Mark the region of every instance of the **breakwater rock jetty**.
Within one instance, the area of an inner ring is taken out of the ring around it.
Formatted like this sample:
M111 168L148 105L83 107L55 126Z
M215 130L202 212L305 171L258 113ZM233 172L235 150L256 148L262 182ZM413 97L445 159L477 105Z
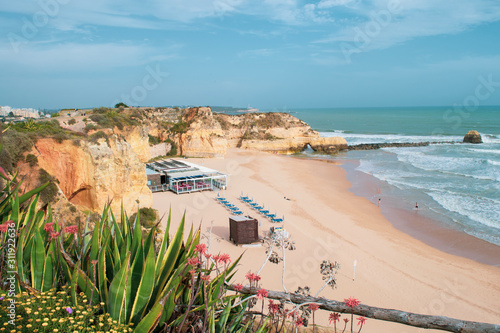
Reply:
M471 130L465 135L463 139L463 143L475 143L473 144L483 143L481 135L476 131L475 130Z
M397 148L406 147L419 147L428 146L431 144L454 144L460 142L452 141L437 141L433 142L427 141L425 142L415 142L393 143L372 143L352 145L347 146L346 150L371 150L383 148L388 148L393 147Z

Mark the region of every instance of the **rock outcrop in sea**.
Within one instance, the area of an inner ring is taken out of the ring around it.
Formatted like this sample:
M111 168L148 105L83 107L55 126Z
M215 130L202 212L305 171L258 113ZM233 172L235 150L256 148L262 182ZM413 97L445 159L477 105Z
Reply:
M481 136L477 131L473 130L471 130L465 135L463 139L463 143L475 143L473 144L483 143Z

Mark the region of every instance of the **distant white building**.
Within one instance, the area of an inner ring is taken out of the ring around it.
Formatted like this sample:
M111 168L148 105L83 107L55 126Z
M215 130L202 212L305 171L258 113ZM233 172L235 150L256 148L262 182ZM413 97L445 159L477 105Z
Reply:
M6 116L11 112L12 108L9 106L0 106L0 116Z
M1 106L0 109L0 116L7 116L12 112L15 116L27 118L36 118L36 119L40 118L40 115L38 110L31 108L20 108L22 109L17 108L13 108L9 106Z

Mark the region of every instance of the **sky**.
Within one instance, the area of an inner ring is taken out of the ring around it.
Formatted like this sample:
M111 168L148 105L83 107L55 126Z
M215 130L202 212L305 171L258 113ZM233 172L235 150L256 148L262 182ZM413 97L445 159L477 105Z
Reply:
M312 1L290 0L85 0L46 0L32 1L20 0L0 2L0 105L48 109L111 106L119 102L137 106L197 105L249 107L271 110L287 110L293 108L482 105L500 105L500 0L326 0Z

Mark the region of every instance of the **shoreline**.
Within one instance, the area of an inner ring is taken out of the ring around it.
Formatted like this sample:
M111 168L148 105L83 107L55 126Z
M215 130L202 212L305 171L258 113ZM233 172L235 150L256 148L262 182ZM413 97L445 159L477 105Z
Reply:
M387 186L380 180L363 172L355 170L359 162L350 160L342 162L342 167L347 171L346 178L352 185L348 190L356 195L366 198L377 207L377 202L372 200L372 198L382 197L380 208L381 212L394 227L411 236L441 251L473 260L496 267L500 267L500 246L470 235L463 231L445 225L441 222L418 214L418 211L402 208L397 202L399 198L382 193L378 193L377 189ZM357 179L357 184L349 181L350 176Z
M267 153L236 149L228 152L224 159L195 159L193 162L230 174L228 189L221 193L246 212L259 219L259 232L262 236L273 224L252 211L237 199L241 193L249 195L280 215L285 214L284 228L291 234L296 246L296 251L285 251L286 259L285 274L282 278L282 264L267 263L261 272L263 289L294 292L298 286L310 286L312 296L325 284L318 269L323 260L337 261L341 266L336 279L336 289L326 288L319 295L328 299L341 300L354 296L364 304L424 314L440 315L459 319L492 323L500 322L500 309L498 309L500 269L438 250L395 228L372 202L349 191L352 185L346 178L347 172L341 166L310 159L294 158ZM172 207L172 228L176 227L185 211L187 227L191 224L196 228L201 222L202 242L210 244L210 253L228 253L233 260L243 254L242 259L232 282L246 284L245 273L258 271L266 258L266 247L237 247L229 241L228 211L216 201L217 192L206 192L177 195L171 192L161 192L153 194L153 208L160 210L160 216ZM422 332L422 330L398 324L369 320L370 331L399 332ZM322 312L316 317L319 323L328 327L328 313ZM358 265L353 272L354 259ZM424 332L438 332L433 329Z

